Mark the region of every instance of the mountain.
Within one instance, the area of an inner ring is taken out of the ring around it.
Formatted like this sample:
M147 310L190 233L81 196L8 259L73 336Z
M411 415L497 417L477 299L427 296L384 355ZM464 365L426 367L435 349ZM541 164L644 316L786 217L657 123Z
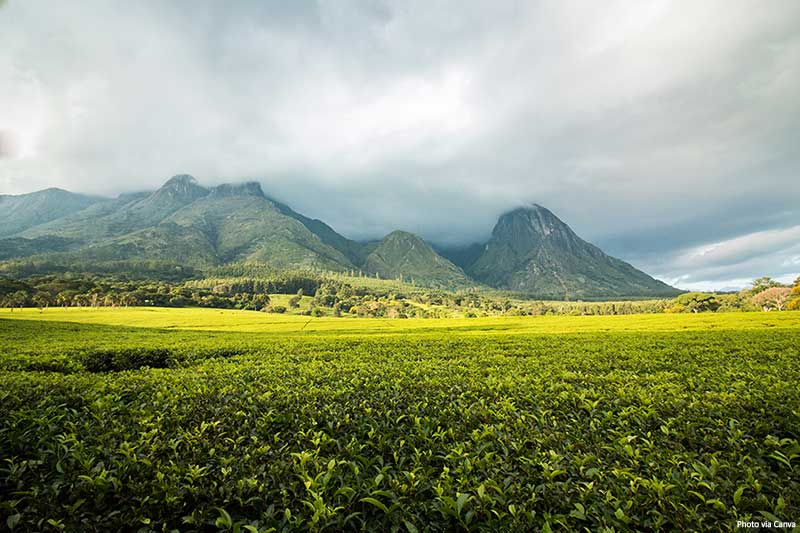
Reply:
M209 194L209 190L199 186L193 176L179 175L170 179L160 188L154 192L123 195L113 200L108 200L49 223L33 227L18 236L29 238L48 236L57 236L77 240L89 244L101 242L110 238L119 237L157 224L179 209Z
M201 187L189 176L175 176L155 192L109 202L105 205L96 207L90 214L79 213L65 220L57 227L53 224L32 229L23 236L39 236L44 233L83 241L87 245L65 257L83 261L112 261L128 259L149 259L164 260L197 267L212 266L233 262L257 262L274 269L297 269L314 268L341 271L355 267L339 250L327 245L298 221L283 214L276 204L265 197L258 183L226 184L208 189Z
M543 298L599 298L672 296L677 291L579 238L569 227L548 210L536 204L501 215L488 242L455 249L437 249L411 233L396 230L378 241L358 242L345 238L324 222L295 212L292 208L265 195L259 183L251 182L203 187L191 176L178 174L155 191L126 194L114 199L95 198L53 189L17 196L0 196L0 222L0 261L19 259L56 263L63 269L76 265L113 265L141 261L203 269L228 264L256 264L275 270L313 269L344 272L357 271L387 279L403 279L421 286L454 289L470 288L480 284Z
M544 298L583 298L643 296L672 296L680 292L625 262L607 255L598 248L577 236L569 226L544 207L534 204L529 207L518 208L502 215L495 226L490 239L477 259L466 267L466 271L475 279L496 288L518 291Z
M297 220L283 213L280 207L264 195L259 184L252 182L238 185L221 185L212 189L209 194L171 215L165 222L203 236L213 249L219 263L242 262L257 262L278 269L316 268L341 271L356 268L340 250L328 244Z
M387 278L405 277L425 286L470 286L474 284L460 269L436 253L428 244L412 234L395 232L380 242L361 243L345 238L322 221L307 217L266 196L257 182L225 184L209 188L201 187L192 176L180 175L170 179L156 191L124 195L100 201L54 220L41 219L8 239L0 239L0 260L27 257L56 260L63 264L108 263L133 260L156 260L200 268L232 263L255 263L276 270L319 269L333 271L359 271Z
M58 188L50 188L41 191L19 195L0 195L0 238L14 235L36 225L44 223L84 209L103 199L69 192Z
M403 231L394 231L382 239L377 245L366 257L363 266L366 271L378 274L381 278L412 280L422 280L426 285L445 288L454 288L475 285L465 274L461 269L435 252L433 248L417 236Z

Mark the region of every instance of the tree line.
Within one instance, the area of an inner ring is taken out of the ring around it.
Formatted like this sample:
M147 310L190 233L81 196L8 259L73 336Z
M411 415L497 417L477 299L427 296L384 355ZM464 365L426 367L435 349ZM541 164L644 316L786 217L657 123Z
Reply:
M677 297L665 311L676 313L684 312L689 313L739 311L771 311L794 310L800 309L800 276L790 285L784 285L769 277L760 277L755 280L750 287L736 293L720 294L697 292L685 293Z
M767 277L757 278L750 287L737 293L723 294L688 292L673 299L609 302L564 302L523 300L475 290L458 292L398 286L362 286L316 273L282 273L269 277L208 278L183 281L118 279L113 277L85 275L49 275L18 280L0 278L0 307L11 308L160 306L165 307L205 307L316 315L400 318L465 316L470 317L501 315L523 316L558 315L622 315L644 313L685 313L800 309L800 277L789 287ZM285 305L276 304L269 295L291 295Z

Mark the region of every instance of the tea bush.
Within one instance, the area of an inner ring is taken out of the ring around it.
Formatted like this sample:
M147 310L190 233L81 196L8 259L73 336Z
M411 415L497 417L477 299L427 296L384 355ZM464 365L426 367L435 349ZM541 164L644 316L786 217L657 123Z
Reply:
M0 320L0 414L0 508L8 526L17 530L265 531L376 530L382 531L547 530L732 530L738 520L792 520L800 515L800 334L797 328L671 332L593 332L552 335L432 333L362 336L354 334L275 335L178 331Z

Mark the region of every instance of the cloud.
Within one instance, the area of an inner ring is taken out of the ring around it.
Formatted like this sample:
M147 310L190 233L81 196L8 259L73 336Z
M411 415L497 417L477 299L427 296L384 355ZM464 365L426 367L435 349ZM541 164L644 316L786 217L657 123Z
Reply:
M531 200L549 207L581 235L619 257L673 280L687 273L726 283L729 273L703 265L685 266L681 253L760 232L793 228L800 221L797 137L800 127L800 2L777 0L767 9L757 1L665 2L467 2L193 2L191 6L146 0L121 4L90 0L77 4L11 0L0 13L0 129L15 145L14 153L0 160L0 192L15 193L51 186L107 195L156 187L172 174L189 172L208 184L258 178L271 195L355 238L371 238L399 227L448 244L485 239L500 212ZM745 277L778 272L782 267L729 257L713 268L749 264ZM759 254L782 253L784 244L774 243Z
M737 289L747 286L755 277L753 273L767 273L785 283L795 280L800 272L800 224L789 228L756 232L728 240L692 248L679 252L662 263L650 265L654 269L659 269L671 283L682 288L709 290L722 288Z

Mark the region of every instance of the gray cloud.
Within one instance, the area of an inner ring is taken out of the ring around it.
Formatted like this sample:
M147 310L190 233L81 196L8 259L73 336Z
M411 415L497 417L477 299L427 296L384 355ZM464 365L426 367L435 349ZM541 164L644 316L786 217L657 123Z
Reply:
M356 238L377 237L396 227L414 231L434 241L456 243L484 239L500 212L530 200L548 206L583 236L607 250L679 285L716 287L763 274L785 276L800 272L792 242L773 242L753 255L715 255L714 264L686 258L694 251L754 235L793 229L800 221L797 138L800 130L800 3L741 1L675 2L433 2L192 2L73 3L11 0L0 11L0 128L14 143L13 156L0 159L0 191L12 193L53 186L105 195L156 187L173 173L190 172L206 183L258 178L270 194Z

